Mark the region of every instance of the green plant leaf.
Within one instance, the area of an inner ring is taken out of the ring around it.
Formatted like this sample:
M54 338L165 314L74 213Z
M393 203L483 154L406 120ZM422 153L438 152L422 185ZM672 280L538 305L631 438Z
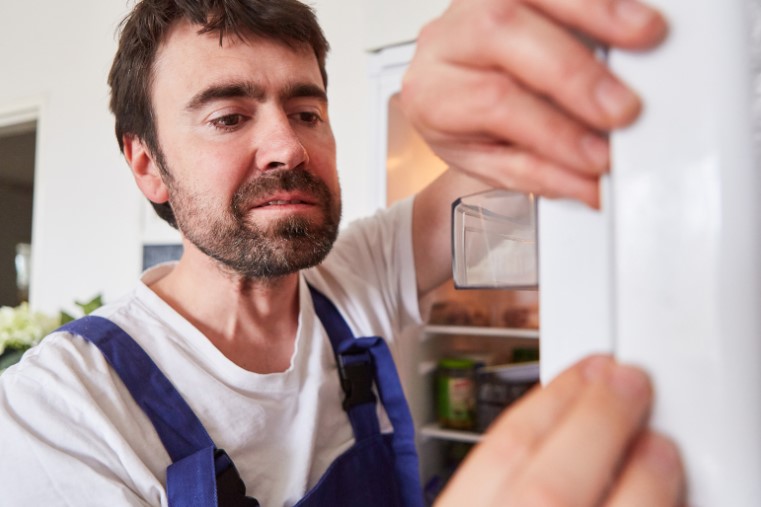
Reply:
M18 362L27 348L20 350L8 350L0 356L0 372L1 372L12 365Z
M84 303L80 302L75 302L76 305L80 307L83 311L84 315L88 315L98 308L103 305L102 299L102 295L98 293L93 299L89 301Z
M62 310L61 312L60 310L60 325L63 325L76 319L73 316Z

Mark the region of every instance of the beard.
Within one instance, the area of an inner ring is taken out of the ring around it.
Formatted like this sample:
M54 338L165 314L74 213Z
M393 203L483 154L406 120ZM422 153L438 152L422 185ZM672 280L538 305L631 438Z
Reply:
M281 277L318 264L327 256L337 237L341 214L340 196L334 196L324 182L301 167L292 169L270 171L243 186L236 191L228 209L219 211L208 205L201 194L194 194L185 191L170 177L170 202L176 218L178 227L185 237L201 251L229 270L248 279L268 279ZM246 218L249 203L258 202L280 191L298 191L309 195L320 209L321 218L310 218L296 214L272 221L268 224L262 225Z

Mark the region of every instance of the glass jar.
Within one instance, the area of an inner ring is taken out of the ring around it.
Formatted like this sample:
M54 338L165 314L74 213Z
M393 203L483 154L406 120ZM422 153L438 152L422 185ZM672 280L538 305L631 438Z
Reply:
M473 430L475 426L475 379L476 361L466 358L446 358L439 361L436 376L437 416L440 427L461 430Z

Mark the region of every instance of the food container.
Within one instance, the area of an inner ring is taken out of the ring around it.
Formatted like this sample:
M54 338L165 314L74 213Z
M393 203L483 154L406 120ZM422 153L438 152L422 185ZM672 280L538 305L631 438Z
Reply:
M481 432L485 431L504 409L528 392L539 380L539 362L520 364L512 364L481 368L476 374L476 431Z
M459 198L453 204L452 233L454 285L458 288L510 288L517 289L536 288L538 284L537 257L537 223L536 200L533 195L503 190L492 190Z
M475 392L476 388L475 379L477 364L476 360L468 358L446 358L439 360L436 377L437 417L440 427L461 430L473 430L475 426L475 407L476 403Z

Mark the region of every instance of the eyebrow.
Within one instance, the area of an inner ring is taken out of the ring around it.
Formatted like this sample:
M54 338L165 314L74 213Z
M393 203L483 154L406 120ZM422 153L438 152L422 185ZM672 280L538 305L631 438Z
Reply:
M216 100L232 98L250 98L259 101L263 101L265 96L264 90L260 87L250 82L234 82L232 83L216 84L208 87L195 95L188 103L185 109L189 111L193 111L198 109L208 103Z
M235 98L249 98L260 102L264 101L266 95L264 89L260 86L250 82L232 82L212 85L198 93L189 101L185 109L192 112L215 100ZM281 100L286 101L290 99L305 97L315 98L327 104L327 96L324 90L318 86L311 83L295 82L286 86L279 95Z
M296 98L314 98L326 103L328 102L327 93L320 87L312 83L296 82L287 86L280 94L280 99L284 101Z

